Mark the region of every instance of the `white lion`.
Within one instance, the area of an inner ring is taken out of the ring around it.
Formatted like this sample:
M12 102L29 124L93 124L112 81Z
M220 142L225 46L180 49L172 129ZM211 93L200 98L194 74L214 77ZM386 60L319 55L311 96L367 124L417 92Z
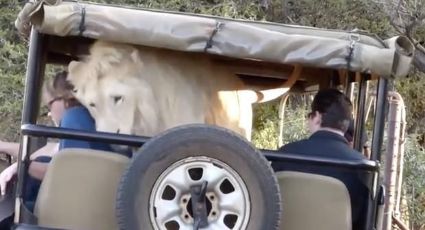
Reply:
M278 97L289 90L288 84L279 89L257 92L253 90L248 90L240 79L226 68L213 64L207 55L203 54L187 53L154 48L98 41L90 48L90 55L82 61L69 63L69 79L75 88L74 94L88 109L96 121L96 127L98 131L140 135L153 136L166 129L184 124L195 123L205 123L221 126L232 130L250 139L252 123L252 104L261 101L267 101ZM296 68L294 74L299 74L300 68Z

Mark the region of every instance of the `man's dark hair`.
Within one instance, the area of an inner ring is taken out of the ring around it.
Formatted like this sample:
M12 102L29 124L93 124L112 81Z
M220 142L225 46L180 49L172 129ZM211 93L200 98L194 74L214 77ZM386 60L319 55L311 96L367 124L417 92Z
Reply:
M350 122L352 118L352 105L348 97L339 91L335 89L326 89L318 92L314 98L313 102L311 106L312 112L318 111L322 116L321 128L322 127L332 128L340 130L345 133L349 126Z

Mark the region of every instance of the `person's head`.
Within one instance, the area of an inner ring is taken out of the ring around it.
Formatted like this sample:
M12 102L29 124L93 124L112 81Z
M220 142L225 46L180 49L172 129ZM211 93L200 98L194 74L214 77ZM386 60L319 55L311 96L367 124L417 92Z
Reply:
M45 81L43 88L43 104L47 106L49 110L49 115L55 124L58 125L63 115L64 111L68 108L78 105L79 103L72 94L72 90L73 88L71 84L67 81L67 71L63 71L56 73L54 77Z
M335 89L326 89L318 92L314 98L311 107L311 111L308 117L309 118L308 125L309 130L312 134L321 128L327 128L331 129L345 133L349 127L350 123L352 119L352 105L348 97L339 91Z

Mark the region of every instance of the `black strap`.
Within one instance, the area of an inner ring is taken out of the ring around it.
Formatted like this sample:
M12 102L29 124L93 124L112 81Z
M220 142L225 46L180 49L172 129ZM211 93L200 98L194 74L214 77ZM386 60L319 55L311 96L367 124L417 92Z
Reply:
M210 48L212 47L213 38L216 34L224 25L225 24L221 22L217 22L216 25L215 29L214 29L209 38L204 49L204 53L205 52Z
M86 11L85 6L82 6L81 9L81 18L79 26L79 36L83 36L82 35L86 28L85 25L85 21Z
M351 68L351 63L354 53L355 46L358 41L360 40L360 36L356 34L350 34L349 38L350 40L348 56L345 58L347 62L347 70L350 70Z

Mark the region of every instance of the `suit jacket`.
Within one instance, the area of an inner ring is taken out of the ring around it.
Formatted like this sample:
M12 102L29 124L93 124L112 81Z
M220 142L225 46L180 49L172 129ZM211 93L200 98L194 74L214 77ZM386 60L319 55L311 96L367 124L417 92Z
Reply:
M333 167L314 166L306 164L291 164L283 162L273 162L272 166L275 171L296 171L330 176L340 180L345 184L349 192L350 196L352 210L353 230L362 229L363 223L363 218L360 217L362 211L366 211L365 208L367 203L368 193L368 189L364 182L361 179L361 174L348 170L332 168ZM365 158L361 153L351 148L348 144L347 140L341 135L328 131L321 130L316 132L307 139L302 140L285 145L278 150L283 154L288 153L301 155L352 161L360 160L364 160Z

